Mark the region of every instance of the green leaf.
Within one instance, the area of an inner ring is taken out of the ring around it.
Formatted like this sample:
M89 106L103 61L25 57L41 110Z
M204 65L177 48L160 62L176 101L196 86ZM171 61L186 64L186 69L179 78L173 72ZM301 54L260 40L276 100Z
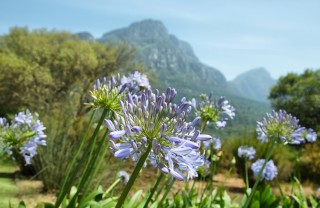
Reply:
M142 190L139 190L139 192L138 190L130 200L124 207L128 208L135 207L135 206L137 203L139 199L139 198L142 194Z

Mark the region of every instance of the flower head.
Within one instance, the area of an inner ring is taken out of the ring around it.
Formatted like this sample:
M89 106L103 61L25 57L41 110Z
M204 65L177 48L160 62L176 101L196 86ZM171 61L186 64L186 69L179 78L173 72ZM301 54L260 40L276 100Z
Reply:
M120 171L117 173L117 177L123 180L124 183L128 183L128 182L130 178L130 176L128 172L124 171Z
M206 150L207 148L207 150L211 148L211 144L213 145L213 149L217 150L221 149L221 142L220 138L212 137L212 139L205 141L203 141L203 143Z
M238 156L241 158L249 158L247 159L251 160L253 159L256 152L256 151L253 147L245 146L240 146L238 149Z
M107 80L104 76L103 80L97 79L92 91L90 91L90 94L93 99L93 101L92 102L87 104L89 106L95 108L99 108L108 110L114 112L121 112L120 101L125 96L121 93L126 89L127 85L121 85L120 79L120 75L119 74L116 80L113 76L110 80Z
M199 120L198 118L191 122L185 122L191 109L189 104L184 97L177 106L173 101L176 95L176 91L172 88L168 88L166 92L161 94L156 90L154 93L148 88L139 95L132 95L129 92L127 101L121 102L122 115L115 114L114 120L106 120L106 124L111 132L109 135L111 145L110 149L116 158L130 158L137 162L142 154L147 151L147 146L152 146L148 159L152 165L158 168L163 172L179 180L184 180L184 176L183 172L187 172L189 179L197 176L197 168L204 164L204 157L200 153L200 139L211 139L210 136L200 134L200 131L196 130L195 126Z
M201 118L202 122L209 123L211 122L215 124L217 128L221 129L225 127L229 118L233 119L235 115L235 111L234 107L229 104L228 100L227 100L222 96L218 99L214 99L210 98L213 96L207 96L203 94L203 95L200 96L201 100L198 106L199 106L196 112ZM194 98L191 102L191 103L194 108L198 107Z
M258 139L262 140L262 142L267 142L270 138L275 138L279 141L285 144L299 144L303 143L307 140L309 142L314 142L317 136L315 132L311 129L307 130L306 128L299 125L299 120L291 115L287 113L283 110L279 110L279 112L274 111L273 110L271 114L267 113L266 117L261 122L257 122L257 127Z
M45 128L40 120L38 120L38 115L36 114L32 115L27 109L25 112L19 112L14 118L12 124L6 123L5 118L0 118L0 127L1 131L0 136L0 148L5 154L11 155L15 151L22 155L25 159L26 165L31 164L31 160L37 153L37 145L45 146L46 142L45 138L47 137L44 133Z
M149 81L146 75L136 71L133 73L128 75L128 77L124 76L121 79L121 84L123 85L128 84L129 86L129 88L134 89L138 88L139 89L151 89Z
M278 173L277 167L274 164L273 160L269 160L266 164L263 170L262 175L262 180L264 179L268 181L270 181L274 179ZM261 170L265 161L265 159L260 159L258 160L252 164L251 168L255 176L257 177Z

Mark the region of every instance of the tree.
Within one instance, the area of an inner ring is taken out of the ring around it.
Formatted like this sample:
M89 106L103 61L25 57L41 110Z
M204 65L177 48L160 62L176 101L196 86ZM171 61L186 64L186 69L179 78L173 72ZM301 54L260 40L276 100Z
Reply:
M88 99L88 93L97 78L121 72L136 71L144 71L144 66L135 59L136 50L125 43L117 44L100 44L94 41L83 41L69 33L56 31L48 31L44 29L31 31L26 28L13 28L8 35L0 37L0 117L7 117L27 108L32 112L38 112L46 127L47 141L47 147L38 150L38 156L34 158L35 169L40 172L40 176L46 188L51 189L58 189L68 164L77 146L82 130L86 127L87 109L84 104Z
M269 97L272 103L272 106L276 109L283 109L285 110L299 119L302 126L313 128L315 131L320 132L320 70L305 70L303 74L299 75L295 73L290 73L280 78L275 86L271 90Z

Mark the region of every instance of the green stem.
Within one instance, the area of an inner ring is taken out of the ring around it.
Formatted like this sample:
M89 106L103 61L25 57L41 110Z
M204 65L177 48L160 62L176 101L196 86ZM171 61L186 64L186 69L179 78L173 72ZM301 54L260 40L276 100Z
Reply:
M66 174L64 178L64 180L55 204L55 208L58 208L62 201L65 197L71 186L72 186L73 180L78 171L74 171L70 177L69 176L74 165L81 151L85 141L89 133L89 130L93 120L94 116L96 112L96 109L94 109L91 115L89 122L88 127L85 132L81 139L81 141L77 151L73 157L73 158L67 169ZM80 167L79 164L78 167Z
M155 199L158 199L159 197L159 196L163 190L165 186L166 185L162 185L160 189L156 194ZM167 183L170 179L170 177L168 181L167 179ZM166 184L165 182L164 184Z
M121 208L128 194L136 179L139 174L139 173L143 166L151 150L152 144L152 142L149 142L146 150L140 158L130 178L121 195L117 203L115 208Z
M282 199L285 199L285 197L280 184L278 179L276 176L276 182L280 192Z
M167 186L166 191L161 200L159 204L159 207L162 207L162 205L167 196L171 189L175 181L175 179L168 178L170 179L168 180L172 180L170 184Z
M160 174L157 180L155 185L152 190L146 202L145 203L144 207L142 208L147 208L147 206L149 202L152 198L153 195L157 189L158 186L163 177L163 173L161 171Z
M89 190L91 186L93 181L95 178L97 174L100 169L102 161L106 158L104 158L108 150L108 143L106 143L107 137L109 130L107 129L101 141L98 145L98 150L95 151L95 155L91 162L90 161L91 165L88 169L90 171L87 171L87 177L83 177L88 179L86 184L84 187L84 191L83 196L85 196ZM99 161L96 163L97 159Z
M248 161L246 156L245 158L245 175L246 189L250 188L249 187L248 171Z
M205 130L207 121L208 120L205 120L201 121L200 133L201 132L203 132Z
M261 179L263 171L266 165L272 154L274 146L275 146L275 141L273 141L270 148L267 153L267 155L260 171L257 177L256 181L248 198L245 203L244 208L248 208L250 205L252 199L259 183Z
M90 173L91 171L90 167L96 162L92 160L94 157L93 153L95 148L96 142L99 132L101 126L108 112L108 110L104 110L97 125L93 134L90 140L87 150L89 150L89 156L87 156L88 152L86 151L82 158L87 159L86 165L84 169L83 173L80 179L80 181L77 187L77 191L76 193L70 201L68 207L73 207L73 206L78 195L87 180L89 175L88 172ZM81 163L78 164L81 165Z
M119 178L105 191L104 196L106 196L121 180L120 178Z

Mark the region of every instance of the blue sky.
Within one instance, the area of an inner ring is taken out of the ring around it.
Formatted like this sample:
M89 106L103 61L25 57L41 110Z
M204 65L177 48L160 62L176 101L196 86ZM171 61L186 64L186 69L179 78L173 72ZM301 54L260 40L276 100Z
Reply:
M12 26L27 26L31 29L42 28L65 30L72 32L88 31L93 34L96 38L101 37L103 33L127 26L134 22L150 18L162 21L170 33L191 44L199 60L203 63L218 69L230 80L234 78L239 74L248 70L259 67L265 67L274 78L293 72L301 73L307 68L320 69L320 1L314 0L299 1L289 0L253 0L249 1L241 0L202 0L198 1L186 0L138 0L132 1L116 0L6 0L0 0L0 35L7 34Z

